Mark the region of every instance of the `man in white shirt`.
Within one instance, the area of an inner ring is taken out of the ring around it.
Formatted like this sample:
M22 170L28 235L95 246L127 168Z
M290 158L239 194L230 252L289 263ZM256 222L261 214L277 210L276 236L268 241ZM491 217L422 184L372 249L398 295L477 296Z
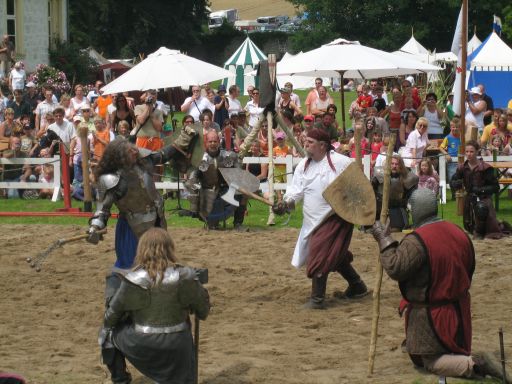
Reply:
M35 110L35 128L37 132L42 126L46 126L46 114L53 111L58 107L58 103L54 102L53 97L53 90L50 88L46 88L44 91L45 100L44 100L38 104Z
M205 107L205 99L201 95L201 89L199 85L193 85L192 88L192 96L186 98L184 102L181 106L181 112L188 114L186 115L191 115L194 119L194 121L199 121L199 117Z
M64 119L65 112L64 108L60 107L55 108L54 113L55 122L53 124L49 125L48 130L56 133L64 144L65 149L66 153L69 153L69 148L71 141L76 135L76 131L74 125L70 122Z

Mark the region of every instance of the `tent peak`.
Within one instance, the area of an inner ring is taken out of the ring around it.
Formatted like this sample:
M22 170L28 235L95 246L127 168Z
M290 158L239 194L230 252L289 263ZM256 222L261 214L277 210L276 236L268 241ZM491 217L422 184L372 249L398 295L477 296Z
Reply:
M158 50L148 55L148 57L166 56L171 55L175 55L180 54L180 51L178 50L169 49L165 47L160 47Z
M326 46L341 45L361 45L359 41L350 41L342 38L338 38L329 43L325 44Z

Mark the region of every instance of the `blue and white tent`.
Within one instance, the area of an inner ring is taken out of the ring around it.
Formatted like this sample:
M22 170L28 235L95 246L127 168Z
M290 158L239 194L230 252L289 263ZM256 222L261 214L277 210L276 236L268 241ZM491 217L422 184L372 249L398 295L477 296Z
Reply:
M225 69L235 74L235 76L230 78L224 79L223 83L228 90L231 85L235 84L239 86L242 93L246 94L247 86L252 85L258 86L258 76L245 76L256 69L256 65L262 60L266 60L267 56L247 37L243 43L235 52L224 64Z
M468 80L468 89L482 83L485 86L487 94L493 98L494 107L506 108L508 102L511 98L512 82L512 49L506 45L496 33L492 32L484 41L467 59L467 69L470 73Z

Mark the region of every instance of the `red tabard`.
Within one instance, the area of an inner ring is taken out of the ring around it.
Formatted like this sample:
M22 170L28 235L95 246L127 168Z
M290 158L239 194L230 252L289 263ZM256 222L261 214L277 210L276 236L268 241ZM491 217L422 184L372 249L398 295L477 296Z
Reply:
M471 351L472 330L471 324L470 296L469 291L475 266L475 255L472 243L468 237L460 228L453 224L445 221L441 221L420 227L414 233L423 244L428 254L428 260L430 267L430 274L429 285L426 296L428 308L429 320L439 340L445 348L453 353L469 355Z

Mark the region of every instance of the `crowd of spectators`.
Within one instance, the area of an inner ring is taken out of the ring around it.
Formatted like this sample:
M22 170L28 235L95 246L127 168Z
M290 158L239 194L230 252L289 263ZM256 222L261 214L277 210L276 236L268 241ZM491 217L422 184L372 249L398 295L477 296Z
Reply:
M27 78L22 62L16 62L4 78L0 93L0 144L4 157L51 157L58 152L57 142L62 142L69 157L69 164L72 174L80 177L81 147L76 130L81 126L87 128L92 165L97 163L109 142L119 135L127 137L131 134L135 136L137 146L153 150L162 149L164 136L167 132L165 117L169 107L159 100L157 91L149 91L140 96L136 102L128 93L104 95L101 90L103 84L100 80L89 86L75 84L70 94L56 94L50 85L37 86ZM410 77L386 86L379 78L357 86L357 96L348 109L352 125L347 129L336 120L337 108L332 97L320 78L315 80L315 87L309 91L303 104L290 81L277 91L275 107L299 144L303 146L308 131L314 127L327 130L336 151L354 157L356 152L355 147L354 130L359 127L362 133L361 150L363 155L371 154L371 166L381 166L382 153L387 146L390 133L397 133L395 151L402 156L405 165L419 175L433 175L421 168L427 164L421 160L430 152L448 156L447 160L455 159L460 141L460 120L453 115L452 97L443 106L434 92L426 93L414 86L414 79ZM249 99L244 106L240 100L240 89L236 84L227 88L221 84L216 91L208 86L191 86L191 96L185 99L179 110L185 114L181 125L197 124L203 128L204 138L210 129L219 133L222 148L237 151L258 121L263 111L259 89L251 85L246 89ZM471 89L467 97L466 128L477 127L483 155L495 149L506 154L511 152L512 110L495 108L483 85ZM273 127L273 149L276 156L300 156L301 150L295 148L275 120ZM268 156L267 121L261 124L254 156ZM26 171L19 167L15 171L2 173L3 180L26 180ZM43 167L31 167L31 178L37 180L45 179ZM429 183L438 177L435 170L437 163L434 158L430 163L434 177L429 177ZM284 171L278 167L274 173L279 181L284 180ZM448 179L455 171L455 164L448 163ZM20 190L20 195L31 198L39 195ZM78 186L82 180L74 180L73 185ZM259 178L267 178L259 172Z

